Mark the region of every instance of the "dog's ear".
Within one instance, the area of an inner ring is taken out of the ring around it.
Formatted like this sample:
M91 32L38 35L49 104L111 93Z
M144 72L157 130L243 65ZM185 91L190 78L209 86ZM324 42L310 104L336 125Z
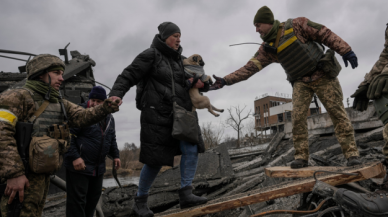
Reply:
M197 57L198 59L198 56L193 56L193 58L192 58L194 62L197 62L198 61Z

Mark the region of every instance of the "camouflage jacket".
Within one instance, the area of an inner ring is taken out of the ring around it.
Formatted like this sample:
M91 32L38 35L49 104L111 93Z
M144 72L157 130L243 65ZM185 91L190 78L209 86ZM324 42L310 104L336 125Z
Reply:
M314 23L310 21L304 17L301 17L293 19L292 25L294 32L296 36L302 43L306 43L308 41L315 41L323 44L327 46L338 53L342 56L348 52L351 51L351 47L343 40L339 36L334 33L328 28L319 24ZM265 46L261 45L255 55L255 56L250 59L247 64L234 72L224 77L224 78L227 83L227 85L231 85L247 79L270 64L274 62L279 63L276 55L264 51L264 47ZM319 73L323 73L320 71L318 71L311 76L311 78L314 80L313 76L320 77ZM314 28L312 24L320 25L320 28ZM281 36L282 38L284 34L284 27ZM306 79L307 80L310 80L310 77ZM305 78L301 79L305 81Z
M27 122L27 121L33 114L36 110L34 102L29 91L22 89L15 89L4 92L0 94L0 175L1 179L8 179L24 175L24 166L18 152L14 136L15 132L15 126L17 121ZM68 116L70 126L79 128L91 125L96 123L108 115L102 108L102 106L98 106L93 108L85 109L77 105L66 100L62 100Z
M359 86L368 85L370 84L374 77L375 77L380 74L384 73L388 73L388 23L387 26L385 33L385 41L384 48L379 57L378 61L375 63L370 72L365 75L364 80Z

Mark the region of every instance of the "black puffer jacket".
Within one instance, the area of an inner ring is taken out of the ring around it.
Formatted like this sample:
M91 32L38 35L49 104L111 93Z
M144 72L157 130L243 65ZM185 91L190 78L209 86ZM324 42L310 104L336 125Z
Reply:
M138 85L138 92L137 97L141 96L141 99L137 98L138 106L141 110L141 136L140 134L141 145L140 162L144 163L148 165L160 166L164 165L173 166L174 155L180 155L179 141L171 137L173 120L172 109L172 81L171 72L167 61L169 61L173 72L175 88L176 102L187 110L192 110L192 105L188 90L185 86L185 75L183 68L181 52L183 51L181 46L177 51L167 46L167 44L161 40L159 35L156 35L150 48L139 54L133 61L117 78L109 96L116 96L123 98L127 91L135 85ZM196 144L200 153L204 152L204 145L201 134L199 134L200 140L200 144Z
M70 171L91 176L99 176L104 174L106 170L105 158L108 154L115 159L115 158L119 158L119 152L116 141L115 122L113 117L110 113L106 118L104 123L103 121L85 128L71 128L70 133L72 134L71 145L64 157L64 166ZM73 165L73 161L81 157L83 159L86 166L85 170L80 171L76 171ZM88 108L88 102L81 104L82 107Z

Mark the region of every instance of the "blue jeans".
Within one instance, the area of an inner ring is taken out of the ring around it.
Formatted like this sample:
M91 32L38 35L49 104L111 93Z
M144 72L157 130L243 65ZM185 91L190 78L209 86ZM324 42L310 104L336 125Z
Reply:
M182 155L180 164L181 180L181 188L191 185L195 175L197 167L198 159L198 151L197 146L190 143L184 141L180 141L180 148ZM141 171L137 196L147 195L151 186L160 170L161 166L154 167L148 166L150 165L145 164Z

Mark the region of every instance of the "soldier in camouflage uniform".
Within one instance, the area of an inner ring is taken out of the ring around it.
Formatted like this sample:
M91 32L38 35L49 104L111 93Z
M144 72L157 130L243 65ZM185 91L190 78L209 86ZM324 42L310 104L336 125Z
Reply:
M359 111L364 111L368 108L369 100L374 100L374 104L377 114L385 126L383 131L383 135L385 142L382 152L386 157L382 163L388 168L388 116L386 104L388 103L388 26L385 32L385 41L384 48L380 55L379 60L375 63L370 72L366 74L363 82L359 85L357 90L352 96L354 98L353 108ZM357 210L359 214L364 214L367 216L388 216L388 176L386 175L379 189L372 193L358 193L345 189L339 189L336 193L335 197L339 199L340 204L352 210Z
M6 217L8 211L9 205L13 200L17 192L19 195L19 199L22 203L22 208L20 216L27 217L34 217L41 216L49 186L50 181L49 174L38 174L31 171L25 176L25 169L18 151L14 136L15 132L15 126L18 121L23 122L28 122L42 102L49 89L51 89L51 93L48 100L50 105L46 108L57 108L58 111L51 110L50 116L46 109L35 121L33 126L33 135L48 136L47 129L40 129L44 124L53 120L59 120L54 124L63 125L65 114L61 109L58 89L63 81L62 75L66 66L61 59L53 55L47 54L43 54L35 57L27 64L27 81L25 86L19 89L11 89L0 94L0 171L1 183L7 182L7 187L1 200L0 207L2 216ZM106 100L103 105L87 109L85 109L66 100L62 100L67 116L69 126L78 128L91 125L96 123L103 119L110 113L118 111L118 102L113 102L110 100ZM39 129L36 129L35 123L39 123ZM56 116L51 114L59 114Z
M248 61L246 65L222 78L215 76L216 82L209 90L215 90L221 88L225 85L231 85L247 79L267 66L272 63L280 63L287 73L287 78L293 86L293 111L292 116L293 132L293 141L295 149L295 161L291 163L291 168L296 168L307 167L309 154L308 147L307 113L312 100L313 93L316 93L328 112L333 122L336 135L349 166L360 164L358 159L359 153L356 146L353 128L342 103L343 95L341 87L337 77L340 70L340 66L334 56L334 51L342 55L346 66L350 62L353 68L357 67L357 58L350 46L337 35L325 26L311 21L304 17L286 20L285 24L275 20L271 11L268 7L264 6L258 10L253 22L256 28L256 32L259 32L264 42L254 56ZM318 43L323 44L331 48L324 56L322 48ZM329 59L326 64L322 64L325 58Z
M375 63L370 72L365 75L364 79L358 87L356 91L351 97L355 98L353 104L353 108L359 111L364 111L368 108L369 100L378 100L382 99L382 96L386 96L388 93L388 23L385 33L385 41L384 48L379 57L378 61ZM383 136L385 141L385 145L382 150L382 151L386 158L383 162L384 165L388 167L388 124L386 124L387 119L383 116L380 117L385 125L383 132ZM388 179L386 179L386 188L388 191Z

